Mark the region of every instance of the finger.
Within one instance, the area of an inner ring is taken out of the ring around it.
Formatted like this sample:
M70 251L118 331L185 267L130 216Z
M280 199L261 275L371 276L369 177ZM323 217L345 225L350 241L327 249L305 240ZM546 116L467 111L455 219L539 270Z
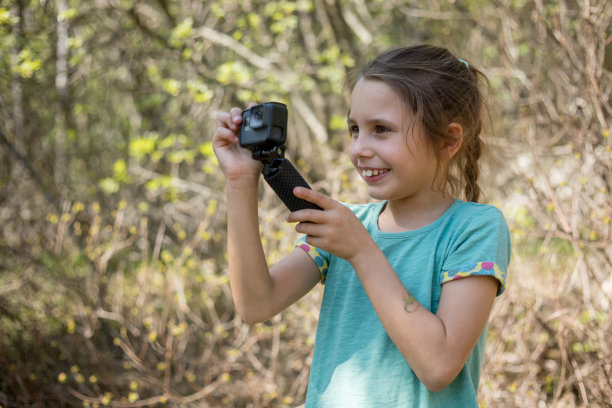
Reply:
M233 117L238 116L240 117L242 113L242 109L238 107L232 107L229 112Z
M239 137L236 132L223 126L219 126L213 138L214 144L218 146L226 144L234 144L239 142Z
M303 187L295 187L293 190L293 194L297 197L305 200L315 204L325 210L335 207L338 202L335 200L319 192Z
M233 131L238 131L240 127L242 120L241 112L240 108L234 107L228 112L218 112L216 116L218 126L227 128Z
M298 233L307 235L311 237L319 237L322 233L322 226L315 223L309 222L301 222L296 225L295 229Z
M286 219L288 223L313 223L318 224L324 222L324 212L320 210L314 209L303 209L292 212L288 215Z
M234 129L234 130L239 128L242 122L242 111L241 109L237 107L232 107L229 112L230 116L230 128Z
M248 109L252 108L253 107L258 105L258 103L254 102L250 102L248 105Z
M230 121L231 116L229 112L219 111L216 115L217 124L220 126L225 125L227 125Z

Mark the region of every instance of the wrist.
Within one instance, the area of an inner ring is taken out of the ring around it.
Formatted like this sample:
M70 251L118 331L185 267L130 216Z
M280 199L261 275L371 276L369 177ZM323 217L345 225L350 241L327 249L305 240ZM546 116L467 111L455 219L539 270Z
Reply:
M246 189L257 188L259 182L260 174L259 172L251 174L243 173L238 175L226 176L226 190L241 190Z
M376 262L377 255L384 255L374 241L370 238L367 245L361 245L359 250L349 258L346 259L356 271L360 269L372 262Z

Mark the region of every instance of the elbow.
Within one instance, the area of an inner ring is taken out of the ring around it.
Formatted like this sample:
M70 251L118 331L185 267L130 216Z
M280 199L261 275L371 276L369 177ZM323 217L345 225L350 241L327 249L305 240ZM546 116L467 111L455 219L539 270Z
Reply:
M427 382L423 381L424 384L427 389L432 392L437 392L442 390L452 382L452 381L447 382L442 380L432 380L431 381L427 381Z
M236 310L238 314L243 322L249 325L253 325L267 321L271 317L259 310L248 308L238 307L237 304Z
M253 325L264 322L266 319L250 314L246 313L239 313L239 317L240 316L242 321L247 324L249 325Z
M420 377L421 381L429 391L433 392L437 392L442 390L452 383L459 373L455 370L451 370L447 368L433 369L421 378Z

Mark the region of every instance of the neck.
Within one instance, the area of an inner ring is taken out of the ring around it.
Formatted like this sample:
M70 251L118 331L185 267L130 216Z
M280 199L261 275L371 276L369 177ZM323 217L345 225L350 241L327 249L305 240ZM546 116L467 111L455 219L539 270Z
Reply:
M415 230L426 226L434 222L442 216L454 202L454 198L442 193L434 193L430 196L426 197L422 197L406 200L397 200L389 201L381 213L378 222L380 230L386 232L401 232Z

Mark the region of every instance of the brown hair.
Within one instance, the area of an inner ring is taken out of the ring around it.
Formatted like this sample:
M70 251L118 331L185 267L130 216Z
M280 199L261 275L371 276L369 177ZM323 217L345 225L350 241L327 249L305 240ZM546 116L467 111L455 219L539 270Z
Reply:
M449 187L451 194L456 195L463 189L466 200L477 202L481 192L478 182L479 172L479 160L484 148L480 135L483 125L482 114L487 107L480 89L480 83L488 85L488 80L482 72L455 56L446 49L429 45L392 48L385 51L357 72L356 78L352 82L352 89L360 79L381 80L398 94L415 115L415 124L423 126L432 146L439 147L448 137L446 131L448 125L454 122L460 124L463 130L463 142L458 152L448 161L442 160L440 152L436 149L438 167L435 180L444 192Z

